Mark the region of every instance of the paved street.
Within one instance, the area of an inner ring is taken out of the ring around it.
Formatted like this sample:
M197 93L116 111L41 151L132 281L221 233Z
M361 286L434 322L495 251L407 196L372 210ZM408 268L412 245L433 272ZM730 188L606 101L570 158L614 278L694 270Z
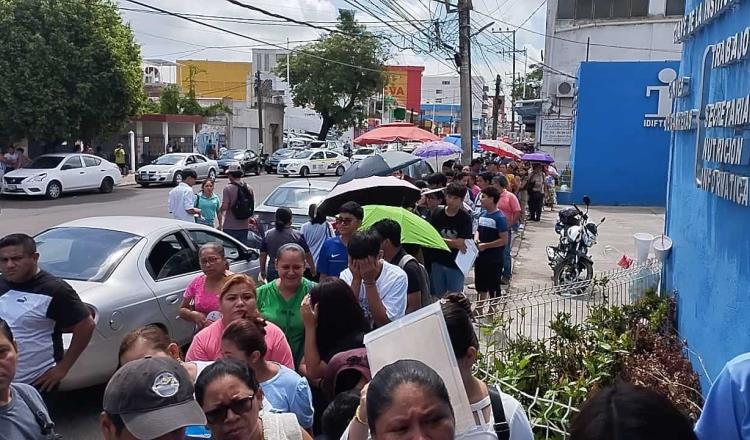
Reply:
M33 198L3 198L0 202L0 236L15 232L35 234L45 229L70 220L94 216L133 215L167 217L167 197L171 187L155 187L125 186L116 188L112 194L87 193L66 195L55 201ZM64 438L79 440L99 440L101 436L98 426L98 416L101 410L101 400L104 387L100 386L74 392L62 393L56 397L50 408L54 420ZM255 190L256 204L260 203L272 190L281 184L294 180L274 175L264 175L258 176L246 177L245 181ZM227 183L227 179L219 178L216 191L219 195ZM315 177L314 179L336 180L335 177ZM195 191L200 189L196 184Z

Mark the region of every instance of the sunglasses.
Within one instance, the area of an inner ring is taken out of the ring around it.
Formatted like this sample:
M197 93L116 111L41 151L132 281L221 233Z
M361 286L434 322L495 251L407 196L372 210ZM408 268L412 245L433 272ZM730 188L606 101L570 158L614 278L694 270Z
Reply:
M214 424L223 423L226 419L228 410L231 409L234 414L239 415L245 414L251 410L255 395L254 395L232 400L232 402L227 405L222 405L212 410L205 412L206 421L210 424Z

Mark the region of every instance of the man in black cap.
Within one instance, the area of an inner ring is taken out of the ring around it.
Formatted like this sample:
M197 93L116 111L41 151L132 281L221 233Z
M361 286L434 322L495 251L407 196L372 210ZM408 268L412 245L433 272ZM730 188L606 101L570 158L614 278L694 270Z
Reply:
M103 401L103 411L100 416L100 426L105 440L160 440L183 439L186 426L206 425L206 420L202 410L195 400L193 383L186 370L176 361L170 358L147 357L126 364L111 378L105 390Z

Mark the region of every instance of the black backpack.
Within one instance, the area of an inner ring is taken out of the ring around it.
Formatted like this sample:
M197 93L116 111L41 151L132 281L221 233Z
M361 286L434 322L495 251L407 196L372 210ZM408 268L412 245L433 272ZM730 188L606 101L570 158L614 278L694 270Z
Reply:
M420 307L424 307L433 303L436 302L437 298L433 297L430 292L430 287L429 276L424 266L414 257L407 253L398 261L398 266L403 270L404 268L409 262L414 261L418 266L420 273L420 287L421 297L420 301L421 303Z
M27 406L33 414L38 425L45 440L58 440L63 439L61 435L55 432L55 423L50 418L45 407L44 409L38 406L33 398L27 393L29 392L21 387L15 387L13 389Z
M490 397L492 411L495 423L494 422L494 427L498 440L510 440L510 428L506 419L501 395L499 389L495 386L488 386L489 397Z
M242 220L244 219L248 219L254 215L254 196L246 184L231 183L238 187L237 192L237 198L231 207L231 211L235 218Z

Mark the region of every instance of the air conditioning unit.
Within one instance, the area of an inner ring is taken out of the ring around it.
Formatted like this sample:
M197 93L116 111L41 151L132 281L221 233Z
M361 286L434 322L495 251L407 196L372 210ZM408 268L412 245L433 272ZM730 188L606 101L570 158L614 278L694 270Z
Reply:
M575 96L575 82L568 80L563 80L557 84L556 91L556 96L559 98L571 98Z

